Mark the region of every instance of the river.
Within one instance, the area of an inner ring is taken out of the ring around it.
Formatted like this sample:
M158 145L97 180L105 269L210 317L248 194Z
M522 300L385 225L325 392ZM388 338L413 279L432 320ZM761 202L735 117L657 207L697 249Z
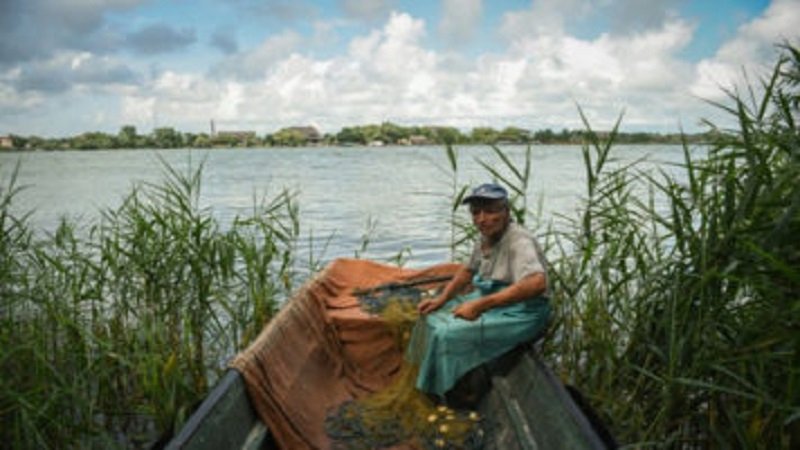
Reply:
M360 247L365 233L369 233L369 244L362 257L385 260L408 248L407 266L422 266L449 260L449 214L453 177L444 148L440 146L411 147L309 147L295 148L120 150L32 152L0 152L0 185L5 191L15 164L20 163L17 186L25 187L15 198L12 210L18 213L32 211L31 222L39 233L51 232L63 216L84 225L99 220L101 209L118 207L135 184L158 182L165 177L161 159L184 174L204 160L204 166L200 202L223 224L229 224L235 215L250 215L256 198L272 198L284 188L295 193L300 210L301 248L308 251L309 237L315 238L314 257L322 261L354 255ZM559 215L573 215L585 192L585 171L580 146L537 146L532 147L531 181L528 196L529 208L539 212L537 222L543 224L559 220ZM511 176L489 146L456 147L458 158L458 185L483 183L491 178L481 161ZM676 146L631 146L615 146L611 155L624 162L646 157L648 164L668 169L682 158L681 148ZM525 146L501 147L520 169L524 167Z

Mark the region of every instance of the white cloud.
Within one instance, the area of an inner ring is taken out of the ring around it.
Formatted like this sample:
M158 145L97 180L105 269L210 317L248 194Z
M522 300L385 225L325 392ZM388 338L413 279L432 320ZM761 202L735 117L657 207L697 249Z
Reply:
M132 96L126 96L122 98L121 107L121 115L120 119L122 124L133 124L140 128L143 128L152 124L155 116L155 108L156 98L151 96L145 97L136 95Z
M555 36L536 34L518 37L505 53L483 55L474 62L449 55L440 55L424 47L425 23L406 14L392 13L383 28L352 39L346 54L328 59L317 59L295 53L281 56L294 45L294 38L286 35L271 38L256 49L225 60L226 67L237 61L235 76L236 83L225 81L225 76L213 82L196 75L162 74L151 87L158 100L153 105L164 122L191 119L199 123L206 123L210 112L221 119L259 124L259 132L269 132L281 127L315 120L332 130L343 126L391 120L407 123L448 124L467 128L493 122L498 126L513 124L530 128L581 126L574 103L581 103L589 114L606 121L597 126L609 126L623 108L636 108L634 101L649 105L642 109L646 124L659 123L665 117L674 117L677 103L652 101L653 96L673 94L677 86L685 85L690 72L675 56L689 41L694 28L681 21L670 22L658 29L623 37L601 36L593 40L583 40L564 35Z
M678 18L678 6L686 0L616 0L612 2L601 2L600 7L609 18L611 29L613 34L625 35L633 33L639 33L646 30L661 27L664 23Z
M57 95L76 89L83 89L89 92L101 92L110 88L129 85L136 83L140 76L124 63L118 59L106 56L98 56L88 52L76 52L64 51L52 57L23 65L15 67L8 79L20 93L30 92Z
M504 16L503 31L510 39L507 48L469 60L462 54L437 52L427 47L427 22L404 13L392 12L382 26L350 38L346 52L322 58L307 50L314 40L291 31L279 32L253 48L226 56L208 73L167 70L142 83L138 89L127 86L118 121L143 126L159 124L189 131L206 131L210 119L215 119L221 128L252 129L264 134L289 125L317 123L326 131L337 131L341 127L389 120L406 124L439 124L463 127L516 125L531 129L583 127L575 106L579 104L597 129L609 128L623 110L627 113L622 127L651 130L676 131L682 117L691 120L704 116L707 106L693 97L703 80L715 79L738 70L739 64L771 60L765 52L780 34L792 36L791 20L783 18L788 14L798 24L797 7L785 9L788 2L776 2L761 17L741 27L736 37L722 47L714 58L693 66L679 56L696 34L695 25L672 15L657 26L616 35L607 33L588 39L567 35L564 11L584 15L591 5L583 0L535 2L529 9ZM84 55L71 59L73 69L93 64L101 74L111 71L114 62ZM344 24L316 22L318 36L331 36ZM11 102L8 76L0 81L0 104ZM103 117L110 124L114 117Z
M532 36L548 35L558 37L564 34L567 21L580 19L592 10L590 0L538 0L533 2L530 9L506 13L501 24L501 34L511 41L530 38Z
M691 92L698 97L717 101L725 96L721 88L732 89L743 84L744 72L758 76L763 75L775 61L778 50L775 45L788 40L796 45L800 42L798 28L800 21L800 9L797 0L774 0L761 16L741 26L737 31L736 36L721 46L714 57L700 61L696 69L696 79L691 88Z
M242 101L244 88L238 82L230 81L221 83L214 80L210 80L195 74L166 71L153 80L149 85L123 97L120 112L120 122L146 128L152 126L170 126L186 131L207 131L206 127L211 119L236 122L239 114L239 105Z
M482 13L482 0L444 0L442 4L443 12L443 16L439 26L439 32L450 45L466 45L471 41L477 29Z
M14 88L12 80L16 79L19 75L19 70L15 69L0 76L0 117L10 116L14 116L21 113L26 113L40 105L46 100L46 97L39 93L26 93L22 94ZM10 130L2 130L0 133L3 133Z
M694 29L685 22L672 21L659 28L626 36L614 36L603 34L592 40L579 39L568 35L534 34L517 37L509 51L497 61L485 61L480 73L489 73L497 67L515 62L517 66L524 66L524 72L514 80L507 78L504 82L481 76L477 86L493 84L516 90L504 98L514 97L516 101L510 102L500 97L494 108L521 116L528 115L532 120L553 122L549 117L554 111L559 120L564 120L564 115L571 111L571 116L565 125L580 126L574 102L589 110L597 110L596 116L602 120L601 127L609 127L621 111L635 108L638 102L644 102L649 106L643 111L652 125L675 116L675 109L679 103L655 98L680 96L679 91L691 78L690 67L676 56L690 41Z
M392 0L340 0L341 7L347 15L362 20L372 21L382 19L385 15L391 11L394 1Z
M302 45L304 39L298 33L291 31L286 31L270 37L262 42L259 46L251 50L233 54L225 58L212 69L212 73L219 76L235 78L245 80L254 80L264 77L274 65L282 59L287 57Z

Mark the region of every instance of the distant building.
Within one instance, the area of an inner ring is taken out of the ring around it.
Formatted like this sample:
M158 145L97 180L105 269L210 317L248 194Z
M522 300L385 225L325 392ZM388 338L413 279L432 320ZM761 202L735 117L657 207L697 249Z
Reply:
M429 145L432 143L426 136L422 135L413 135L409 137L409 141L410 145Z
M319 130L313 126L294 126L292 127L286 128L286 130L299 132L305 139L309 144L316 144L322 141L323 137Z
M214 136L215 141L234 142L238 142L242 144L246 144L250 142L254 142L256 139L256 131L218 131Z
M216 136L226 138L230 138L247 139L256 137L256 132L252 131L221 131L216 134Z
M0 136L0 148L4 148L6 149L15 147L12 139L11 136Z

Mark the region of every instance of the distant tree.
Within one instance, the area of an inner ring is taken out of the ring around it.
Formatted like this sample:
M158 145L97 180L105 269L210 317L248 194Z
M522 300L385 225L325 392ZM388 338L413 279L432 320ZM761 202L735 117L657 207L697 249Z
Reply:
M290 147L303 146L307 144L307 136L297 129L286 128L280 130L272 135L271 140L274 146L286 146Z
M492 144L496 143L498 140L498 132L492 128L488 127L477 127L472 130L471 136L471 140L473 143Z
M526 143L530 141L530 131L516 127L510 126L504 129L500 132L498 136L498 140L502 142L513 143Z
M366 138L362 132L358 128L354 127L345 127L336 135L336 139L339 143L346 144L366 144L367 142Z
M9 135L12 143L12 147L17 149L21 149L26 147L31 139L16 135L12 134Z
M384 122L381 126L381 137L384 142L395 144L401 140L406 139L410 136L410 132L405 128L389 122Z
M462 142L464 140L460 132L457 128L451 127L431 127L434 140L438 143L443 144L453 144Z
M116 141L114 136L100 132L87 132L71 139L70 147L83 150L90 149L109 149L116 148Z
M136 147L137 141L137 131L135 126L131 125L126 125L120 128L117 138L117 142L119 147L124 148L132 148Z
M382 130L380 125L370 124L360 127L360 131L364 137L364 141L367 143L378 141L384 141Z
M325 145L333 145L337 142L335 134L326 133L323 137L322 142Z
M184 139L187 145L191 147L200 148L208 148L212 146L212 142L208 134L204 133L197 134L191 133L184 134Z
M552 130L548 128L549 129L539 130L534 133L533 138L536 141L545 144L547 144L555 142L556 138L555 134Z
M154 129L153 136L154 144L159 148L178 148L183 146L183 140L181 134L177 132L174 128L168 127Z

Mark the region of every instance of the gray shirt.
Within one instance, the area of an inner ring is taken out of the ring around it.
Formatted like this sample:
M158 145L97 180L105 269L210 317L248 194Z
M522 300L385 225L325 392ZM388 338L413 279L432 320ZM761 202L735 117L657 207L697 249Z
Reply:
M476 243L468 265L469 269L474 273L480 274L481 278L501 281L512 284L529 275L536 273L544 273L547 284L547 296L550 291L547 276L547 263L537 242L530 232L512 221L508 226L500 240L486 252L482 251L480 242Z

